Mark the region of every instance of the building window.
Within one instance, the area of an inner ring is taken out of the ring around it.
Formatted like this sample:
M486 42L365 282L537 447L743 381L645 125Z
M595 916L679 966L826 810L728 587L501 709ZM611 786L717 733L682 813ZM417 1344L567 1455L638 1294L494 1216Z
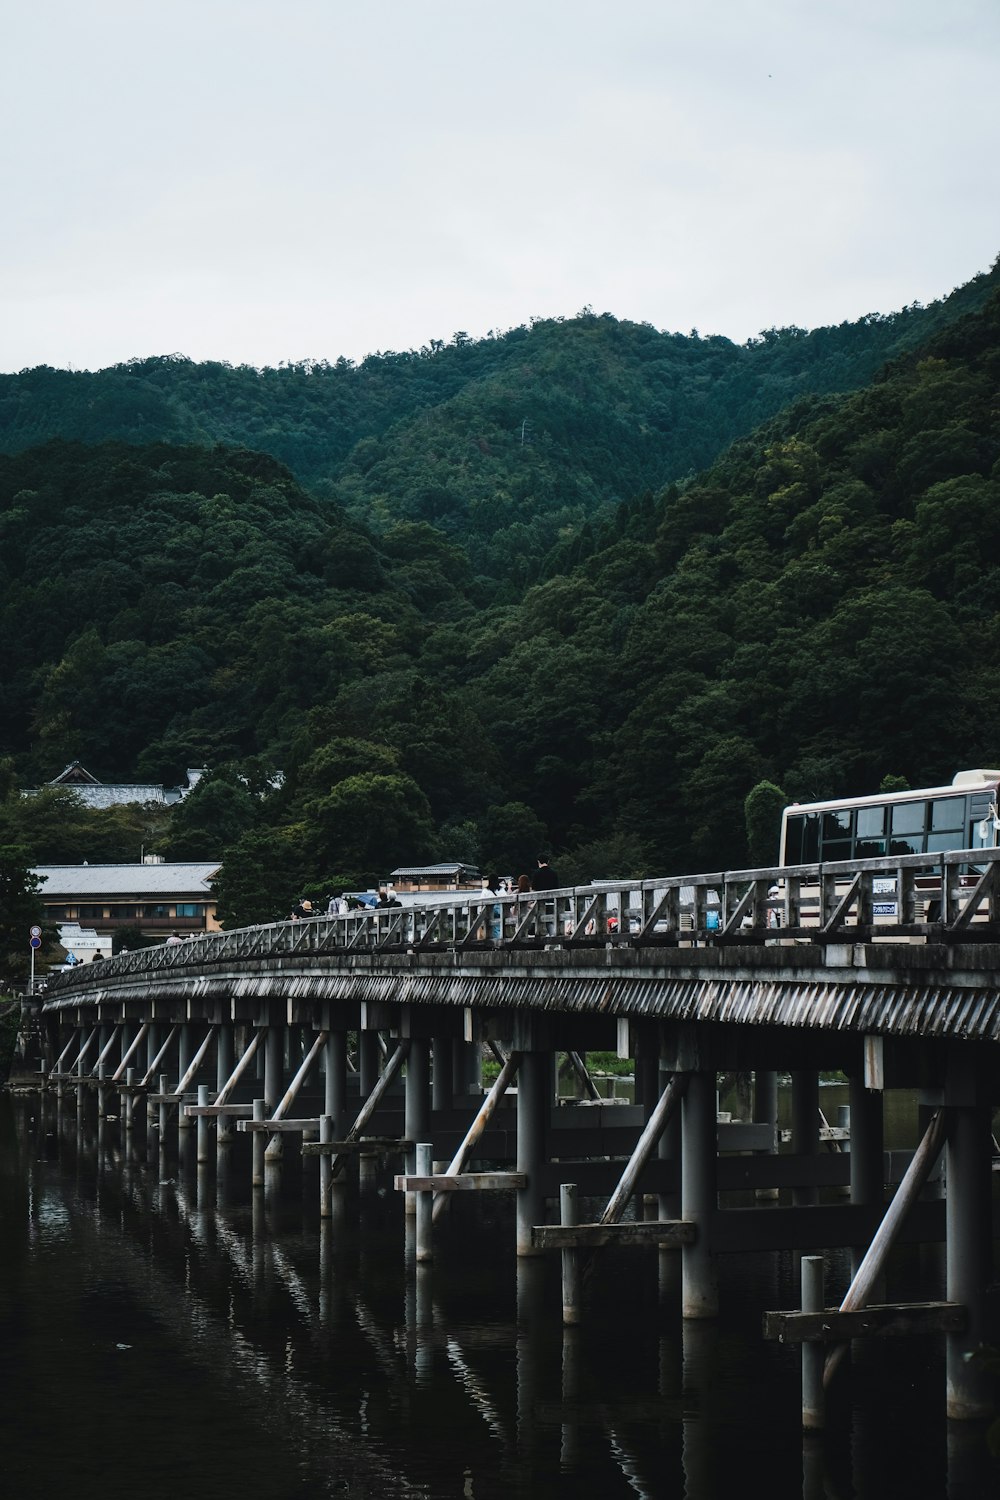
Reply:
M191 903L176 903L175 913L178 918L183 917L201 917L204 913L203 905Z

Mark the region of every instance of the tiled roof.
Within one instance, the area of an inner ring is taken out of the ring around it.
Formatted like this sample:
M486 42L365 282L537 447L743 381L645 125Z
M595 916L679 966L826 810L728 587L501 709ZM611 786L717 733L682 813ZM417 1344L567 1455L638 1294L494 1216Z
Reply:
M187 768L187 786L167 787L157 784L128 783L106 784L101 782L77 761L73 761L45 786L73 793L86 807L105 808L126 804L175 804L183 799L195 786L205 773L203 768ZM35 796L39 788L23 789L22 796Z
M454 862L446 862L431 865L409 866L399 867L391 872L391 878L403 876L455 875L464 871L478 869L473 864Z
M87 807L101 808L134 803L144 804L151 803L162 804L180 799L165 794L165 789L162 785L144 784L61 784L61 789L70 792Z
M33 873L44 881L40 893L43 902L64 897L114 896L195 895L203 898L209 894L209 882L221 866L221 861L210 862L46 865L35 866Z

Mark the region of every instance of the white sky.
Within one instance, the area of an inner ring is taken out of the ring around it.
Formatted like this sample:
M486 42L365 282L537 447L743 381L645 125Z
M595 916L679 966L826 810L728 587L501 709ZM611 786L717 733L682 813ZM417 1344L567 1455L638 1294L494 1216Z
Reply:
M92 369L133 357L174 352L259 365L411 347L592 307L663 328L744 339L771 325L815 326L940 297L991 265L1000 249L1000 2L992 0L410 0L4 0L0 76L0 370L43 364Z

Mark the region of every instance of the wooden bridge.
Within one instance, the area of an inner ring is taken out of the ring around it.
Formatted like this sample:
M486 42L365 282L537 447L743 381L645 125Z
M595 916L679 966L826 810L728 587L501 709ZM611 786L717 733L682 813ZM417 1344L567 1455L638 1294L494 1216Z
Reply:
M947 1337L947 1407L951 1417L982 1417L991 1407L975 1351L990 1338L995 1224L992 1115L999 1098L1000 850L951 854L594 885L521 898L477 892L449 903L380 909L217 934L131 953L55 976L36 1006L45 1080L58 1093L95 1091L100 1114L117 1095L126 1132L144 1127L163 1144L174 1112L181 1132L196 1128L199 1161L228 1150L234 1130L251 1135L254 1184L264 1187L290 1139L317 1158L322 1213L333 1213L348 1178L367 1190L382 1165L402 1156L406 1168L393 1179L413 1213L417 1260L433 1256L433 1224L455 1190L513 1193L518 1255L562 1251L564 1320L580 1317L579 1255L611 1240L681 1255L682 1316L711 1317L717 1312L716 1257L751 1250L850 1246L856 1275L838 1309L825 1309L813 1262L800 1311L775 1314L768 1336L803 1339L803 1421L822 1422L822 1387L838 1361L823 1348L901 1320ZM890 1247L901 1238L946 1242L946 1295L904 1308L871 1305ZM884 1150L882 1093L891 1087L920 1090L923 1134L905 1154ZM636 1103L601 1103L585 1058L598 1049L634 1059ZM818 1077L840 1070L850 1085L850 1141L821 1117ZM747 1080L747 1119L719 1119L716 1088L723 1071ZM779 1150L777 1078L792 1076L791 1150ZM572 1071L576 1098L559 1097L556 1066ZM482 1085L482 1058L495 1056L500 1071L487 1092ZM605 1206L581 1224L580 1200Z

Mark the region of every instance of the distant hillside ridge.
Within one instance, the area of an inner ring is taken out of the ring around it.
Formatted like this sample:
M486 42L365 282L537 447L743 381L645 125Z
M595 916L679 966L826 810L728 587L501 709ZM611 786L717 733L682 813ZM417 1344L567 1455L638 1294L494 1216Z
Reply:
M271 454L316 495L333 497L379 531L405 519L430 522L446 533L459 533L477 571L494 580L524 556L545 553L567 529L646 488L656 488L703 468L731 443L803 395L853 390L869 382L880 366L982 305L1000 278L997 265L939 301L814 330L770 329L741 346L722 336L670 333L586 311L572 319L540 320L477 340L460 333L417 351L375 353L361 361L303 361L264 369L190 360L180 355L137 359L93 373L40 367L0 377L0 452L15 453L51 439L235 446Z

